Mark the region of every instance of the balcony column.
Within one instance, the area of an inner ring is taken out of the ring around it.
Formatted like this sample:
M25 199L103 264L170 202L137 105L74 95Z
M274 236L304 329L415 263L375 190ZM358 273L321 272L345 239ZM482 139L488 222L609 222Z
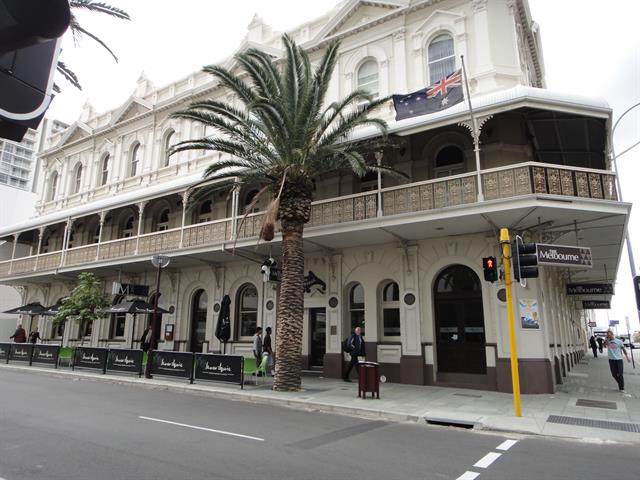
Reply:
M233 190L232 201L232 211L231 228L232 230L231 235L231 239L234 240L237 238L237 218L238 212L237 212L239 201L239 191L237 188Z
M99 215L100 215L99 226L99 230L98 241L96 251L96 256L95 260L97 261L99 260L100 250L102 240L104 223L105 223L106 211L101 211Z
M379 169L377 172L377 217L383 217L382 202L382 175ZM375 152L375 156L377 164L380 168L383 156L383 152L379 151Z
M189 191L185 191L181 193L182 199L182 215L181 226L180 237L179 248L182 249L184 244L184 232L186 220L187 206L189 199Z
M62 252L61 256L60 267L62 267L66 260L66 256L68 248L69 239L71 234L72 227L75 220L69 217L66 222L65 227L63 239Z
M36 258L34 266L34 271L37 271L39 258L41 251L44 232L46 227L42 226L39 229L39 234L38 245L36 253Z
M17 245L18 240L20 233L17 233L13 235L13 242L12 251L11 262L9 270L9 274L13 273L12 272L13 266L13 261L15 258L15 253Z
M136 241L135 254L136 255L138 254L139 248L140 237L143 232L144 212L147 202L143 200L143 202L138 203L139 214L138 219L138 224Z

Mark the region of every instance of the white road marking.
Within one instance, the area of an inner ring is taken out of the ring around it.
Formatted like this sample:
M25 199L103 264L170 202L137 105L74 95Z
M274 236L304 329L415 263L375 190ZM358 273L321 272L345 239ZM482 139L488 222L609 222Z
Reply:
M472 466L485 469L488 467L498 458L503 454L500 453L490 452Z
M199 430L231 436L252 440L259 441L264 441L264 439L262 438L246 435L225 431L213 429L197 426L175 422L166 420L143 416L139 416L138 418L151 421L173 425Z
M456 480L473 480L477 478L480 474L472 471L466 471L466 472L457 478Z
M497 450L506 451L510 449L511 447L517 443L517 440L506 440L497 447L496 448Z

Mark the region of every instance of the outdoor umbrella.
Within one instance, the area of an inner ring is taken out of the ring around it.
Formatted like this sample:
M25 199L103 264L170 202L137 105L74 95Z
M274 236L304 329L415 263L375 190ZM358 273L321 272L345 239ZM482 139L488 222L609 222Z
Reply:
M119 313L132 314L133 316L132 328L131 347L132 349L134 340L133 335L135 331L136 315L139 314L152 314L154 311L154 306L146 301L140 300L132 300L113 305L110 307L102 310L101 312L106 314L113 313ZM169 311L158 306L157 309L157 313L161 314L170 313Z
M231 335L230 326L230 306L231 300L229 295L225 295L222 300L215 332L215 336L223 343L224 347L223 353L226 353L226 343L229 339Z
M46 307L44 311L40 315L47 316L53 316L57 315L62 305L60 304L55 304L55 305L48 307Z
M9 310L3 312L3 313L12 314L27 315L30 317L29 328L29 333L31 330L34 316L43 314L46 308L38 302L34 302L26 305Z

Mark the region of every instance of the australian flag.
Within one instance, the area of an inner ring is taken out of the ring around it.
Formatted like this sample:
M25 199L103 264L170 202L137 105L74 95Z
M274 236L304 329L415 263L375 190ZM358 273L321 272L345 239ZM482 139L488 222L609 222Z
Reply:
M462 73L460 69L451 74L447 77L424 89L405 95L393 95L394 106L396 111L396 120L400 120L413 117L437 112L443 110L463 101Z

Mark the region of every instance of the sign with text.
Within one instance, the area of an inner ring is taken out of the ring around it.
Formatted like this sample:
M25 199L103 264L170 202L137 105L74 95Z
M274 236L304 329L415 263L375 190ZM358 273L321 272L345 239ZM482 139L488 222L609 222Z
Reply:
M6 342L2 343L0 343L0 360L3 360L8 361L9 355L9 351L12 343Z
M111 371L126 372L136 374L140 376L142 374L143 354L143 350L121 349L110 349L109 351L106 370Z
M609 326L616 326L620 324L619 320L609 320Z
M194 354L189 352L179 352L155 350L152 354L152 368L151 373L154 375L160 375L180 377L191 380L193 371L193 360Z
M238 384L242 385L243 375L243 368L244 356L227 355L209 354L195 353L195 370L194 377L198 380L205 380Z
M613 284L609 283L596 283L590 284L567 284L566 287L568 295L614 295L614 289Z
M568 246L560 245L537 244L537 256L539 265L560 266L579 268L592 268L593 264L592 259L591 249L587 247Z
M9 356L9 360L25 361L30 363L34 345L30 343L12 343L11 346Z
M76 347L72 368L75 369L76 367L101 370L104 374L105 370L108 352L108 348L84 347Z
M605 300L583 300L582 303L583 309L610 309L610 302Z
M32 362L33 363L47 364L57 366L58 359L60 348L60 346L58 345L36 344L33 349Z
M596 327L597 325L597 323L595 322L588 322L588 326L594 328L592 327Z

